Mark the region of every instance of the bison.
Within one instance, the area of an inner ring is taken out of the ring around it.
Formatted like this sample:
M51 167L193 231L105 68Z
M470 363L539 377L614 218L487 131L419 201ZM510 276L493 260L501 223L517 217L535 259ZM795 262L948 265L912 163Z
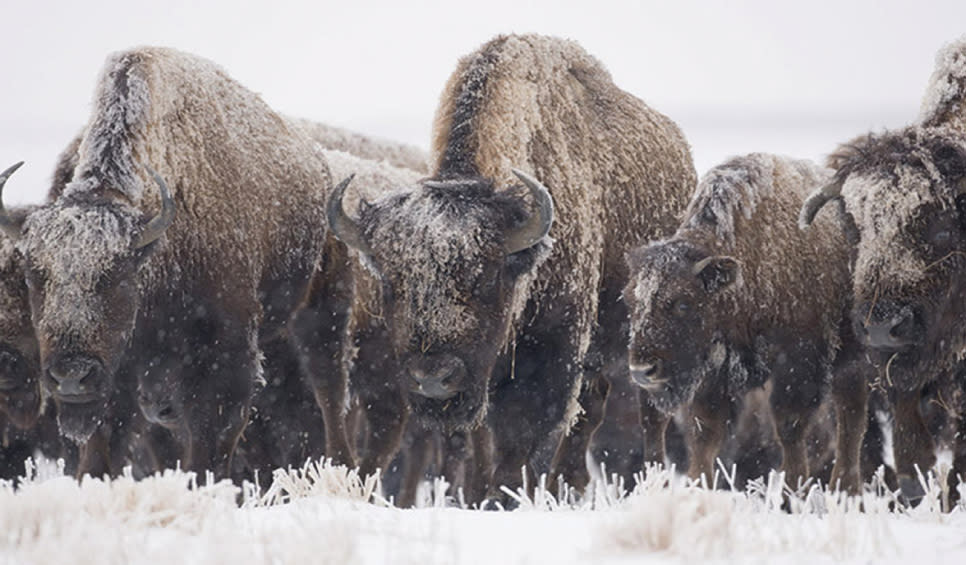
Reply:
M838 456L831 480L854 493L860 488L859 451L866 423L864 374L857 360L859 348L849 329L850 285L847 242L837 222L829 216L807 233L796 228L799 205L813 188L829 180L830 172L810 163L760 153L732 159L706 173L673 237L633 249L627 259L632 275L623 294L631 311L629 369L632 380L649 392L651 401L665 413L689 403L689 475L711 477L714 460L726 436L727 423L735 417L740 397L748 389L772 382L769 399L782 451L782 466L790 483L809 477L806 431L835 373L832 390L836 411Z
M262 343L264 383L255 392L251 420L239 445L239 453L243 459L235 468L235 474L248 477L254 472L270 476L273 469L300 464L309 459L324 455L343 463L351 463L352 459L344 429L346 397L346 385L339 364L344 317L348 311L347 295L353 277L344 245L331 238L326 241L325 252L311 283L290 324L272 340ZM373 189L413 181L419 177L418 173L388 164L392 157L402 155L414 158L420 154L416 148L379 140L309 121L289 118L291 123L307 132L336 178L355 172ZM138 373L138 399L141 410L148 421L165 429L182 443L187 436L189 423L185 419L185 395L180 386L179 357L173 354ZM374 161L331 148L332 143L354 149L362 148L365 155L385 155L385 159ZM175 450L157 461L160 467L171 467L184 455ZM183 335L175 351L190 350L197 336ZM155 431L157 440L165 440L165 432Z
M51 458L64 458L66 472L74 472L77 466L77 450L62 441L57 428L55 403L45 401L41 389L39 349L31 320L28 290L25 281L23 257L7 234L0 234L0 363L0 431L4 438L0 468L0 478L14 479L24 472L24 460L39 452ZM81 137L75 137L60 155L47 194L48 201L57 197L69 181L76 162L76 153ZM5 211L16 223L22 220L34 207L26 206ZM0 174L0 195L6 181L23 163L19 163Z
M937 66L927 90L918 122L897 130L865 135L840 146L828 159L836 175L812 195L802 208L801 225L810 225L823 205L834 200L847 221L843 228L852 245L851 257L840 260L853 266L855 305L850 318L877 371L875 383L888 392L895 412L894 448L896 469L904 496L914 500L922 494L915 467L924 472L935 464L935 445L922 416L920 405L924 386L940 381L950 383L938 400L960 421L953 456L953 479L966 472L966 420L963 416L963 386L957 364L966 345L966 327L961 322L966 313L966 167L966 130L964 124L966 93L966 41L961 40L944 48L937 57Z
M324 198L329 186L328 168L303 132L270 110L263 101L208 61L170 49L139 48L110 55L97 86L92 115L83 135L71 181L57 198L20 219L5 213L1 223L24 257L27 285L42 367L42 383L57 404L60 429L66 436L104 452L130 431L129 423L137 411L135 375L161 363L171 368L185 394L185 416L188 426L185 467L228 475L232 454L249 416L253 386L260 377L260 344L277 336L297 307L321 258L325 237ZM113 455L107 456L112 474L118 472Z
M670 232L696 179L688 146L675 123L616 86L603 66L574 42L535 35L498 36L462 60L444 88L434 125L431 178L360 207L357 215L345 212L342 190L334 190L328 201L328 221L335 235L356 251L375 277L369 309L353 309L350 326L351 384L360 396L372 429L362 469L371 472L385 465L397 447L408 413L425 427L442 431L449 450L496 454L490 494L497 494L496 485L519 486L524 465L531 474L549 471L559 445L581 412L578 400L588 358L613 359L627 354L626 310L619 297L628 277L622 254L632 246ZM626 363L599 363L599 374L611 380L626 378ZM488 475L487 465L480 461L475 464Z

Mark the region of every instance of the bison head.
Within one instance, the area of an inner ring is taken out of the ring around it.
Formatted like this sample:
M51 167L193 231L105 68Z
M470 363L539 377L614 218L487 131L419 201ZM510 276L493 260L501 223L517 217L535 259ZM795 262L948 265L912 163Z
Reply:
M854 233L854 287L855 305L852 315L854 329L892 383L904 389L916 389L924 378L950 362L966 343L961 321L966 310L966 136L948 128L911 127L894 132L865 136L839 149L829 160L838 173L832 183L813 194L802 209L802 224L807 225L824 202L834 199L843 200L848 229Z
M346 216L341 202L348 179L335 189L329 200L328 219L335 236L357 250L382 284L383 313L403 382L415 415L429 423L452 429L476 426L485 414L489 378L499 353L505 349L511 324L522 308L529 281L549 249L545 239L553 218L552 200L547 189L525 174L515 171L532 196L534 213L518 190L496 191L491 181L479 178L424 182L412 190L391 195L371 204L363 204L358 221Z
M674 239L635 249L629 253L627 259L631 275L623 296L630 309L629 369L632 380L649 393L651 401L658 409L668 412L691 400L704 376L721 367L725 360L725 349L717 332L732 310L720 307L729 297L729 288L739 279L739 265L732 257L714 255L690 242Z
M42 381L49 394L58 402L58 416L62 432L75 440L85 441L101 421L114 386L114 375L133 329L139 305L138 270L174 217L174 204L163 180L152 172L161 192L163 210L155 217L149 217L124 202L80 191L63 197L34 211L19 223L4 214L0 222L7 234L17 239L19 251L23 254L30 307L42 365Z

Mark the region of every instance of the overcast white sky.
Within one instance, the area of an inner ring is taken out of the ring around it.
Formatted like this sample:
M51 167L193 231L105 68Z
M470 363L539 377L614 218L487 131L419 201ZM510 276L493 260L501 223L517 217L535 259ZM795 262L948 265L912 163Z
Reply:
M0 103L0 167L24 158L29 162L8 184L6 202L37 202L42 198L57 153L87 120L95 80L107 53L137 45L167 45L209 57L280 111L427 146L431 121L441 87L460 57L498 33L536 32L575 39L609 68L617 84L679 122L692 144L700 173L731 154L763 150L817 159L854 133L902 125L915 117L937 48L966 32L966 0L900 1L803 0L795 3L763 0L725 1L603 1L563 2L516 0L364 2L275 0L271 2L172 0L143 3L132 0L31 1L5 4L0 45L3 78Z

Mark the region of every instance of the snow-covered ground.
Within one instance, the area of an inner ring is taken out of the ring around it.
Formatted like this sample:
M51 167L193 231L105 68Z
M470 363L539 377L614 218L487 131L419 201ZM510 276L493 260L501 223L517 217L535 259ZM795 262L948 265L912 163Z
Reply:
M0 563L73 564L348 563L457 564L488 563L766 563L773 565L800 563L966 563L966 508L961 506L948 513L939 512L940 489L932 482L925 502L912 510L889 510L894 499L888 492L869 492L860 499L847 499L814 489L791 497L792 512L783 511L779 477L757 483L745 493L706 489L664 472L654 472L629 495L614 485L598 484L590 496L564 495L561 502L540 489L534 497L521 497L520 509L509 512L460 509L427 491L427 507L408 510L394 508L379 497L377 480L364 480L344 468L312 463L298 470L279 471L261 497L226 482L200 486L193 475L173 471L137 482L126 476L109 482L88 479L78 484L49 463L33 471L17 490L8 485L0 488Z

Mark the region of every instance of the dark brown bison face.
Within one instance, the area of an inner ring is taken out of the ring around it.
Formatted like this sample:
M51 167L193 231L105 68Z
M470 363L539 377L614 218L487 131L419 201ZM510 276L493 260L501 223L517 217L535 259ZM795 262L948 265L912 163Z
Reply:
M691 400L702 379L724 363L726 350L719 338L719 329L733 314L731 310L721 308L739 274L738 264L733 258L713 255L685 241L672 240L655 243L632 251L627 257L631 275L624 296L631 315L630 332L629 366L631 379L648 392L652 403L660 410L668 412Z
M173 218L173 204L163 181L156 177L161 188L164 211L155 218L145 217L131 206L108 201L62 198L31 213L14 233L24 260L30 308L41 360L43 385L59 405L58 416L62 432L75 440L86 440L98 425L114 388L113 378L133 328L138 307L138 269Z
M518 172L529 189L537 210L530 215L525 197L516 191L495 191L492 183L479 178L447 181L427 181L412 191L394 195L362 208L358 222L345 216L341 202L346 182L335 190L329 202L329 224L340 239L361 252L368 265L382 282L383 311L402 378L416 416L450 428L476 426L485 412L487 385L497 357L506 346L511 323L522 308L532 276L549 248L544 241L554 214L548 191L531 178Z
M39 415L42 403L39 385L39 357L36 339L30 317L27 288L25 284L23 260L12 239L0 234L0 412L6 415L14 425L23 428L31 427ZM0 174L0 191L7 177L18 168L19 164ZM26 210L17 210L13 215L22 217Z
M36 339L31 321L23 270L19 255L9 240L0 235L0 314L0 410L19 428L30 428L39 416L41 406L39 357Z
M181 429L185 424L184 416L185 412L184 408L180 368L180 354L177 359L168 359L156 358L150 361L144 369L138 374L138 404L141 411L147 421L172 430Z
M966 328L961 321L966 312L966 229L966 136L947 129L911 127L900 131L867 136L842 148L832 156L832 163L838 170L834 183L809 200L814 203L841 197L855 234L853 327L889 380L903 389L918 388L924 378L949 363L966 343Z

